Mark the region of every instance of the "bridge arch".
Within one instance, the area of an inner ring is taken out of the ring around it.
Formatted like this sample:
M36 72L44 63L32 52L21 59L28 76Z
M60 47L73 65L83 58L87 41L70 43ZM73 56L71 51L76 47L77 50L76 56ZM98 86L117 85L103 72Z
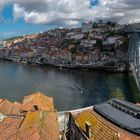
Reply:
M140 32L136 32L132 34L130 38L128 53L128 57L129 63L135 79L139 90L140 90Z

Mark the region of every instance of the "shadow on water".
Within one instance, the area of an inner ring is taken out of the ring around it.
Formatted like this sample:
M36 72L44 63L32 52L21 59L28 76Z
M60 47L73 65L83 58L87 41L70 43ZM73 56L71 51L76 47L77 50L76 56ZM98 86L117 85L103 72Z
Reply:
M106 101L110 99L111 99L112 92L119 88L124 93L123 95L125 100L135 103L140 102L140 95L134 78L133 75L128 74L130 73L123 73L117 74L111 73L113 74L100 72L99 73L95 72L97 73L95 74L92 82L92 89L90 89L88 96L88 100L85 101L83 106L93 105L99 103Z
M110 95L110 87L109 89L106 79L107 81L108 74L103 72L93 72L88 73L87 75L87 73L82 76L82 84L85 90L86 89L89 91L85 92L83 90L83 96L84 98L84 95L87 100L86 99L84 103L83 101L83 107L88 106L89 106L103 102L107 100L108 100L108 99ZM87 80L85 82L85 79L89 79ZM86 86L88 87L85 87Z
M124 92L125 98L126 100L134 103L140 102L140 94L138 89L134 78L133 75L128 74L130 73L125 73L123 77L123 82L125 83L123 87L124 87L124 90L122 90L126 92L125 94Z

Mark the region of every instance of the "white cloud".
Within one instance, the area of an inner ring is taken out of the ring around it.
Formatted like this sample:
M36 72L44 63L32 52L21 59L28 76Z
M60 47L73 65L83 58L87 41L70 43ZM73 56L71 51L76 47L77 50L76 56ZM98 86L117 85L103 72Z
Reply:
M85 19L91 19L89 18L93 17L92 12L94 10L90 9L89 10L90 2L87 0L70 0L72 1L66 0L42 0L41 2L35 1L33 3L25 1L21 3L15 4L14 5L14 15L15 19L18 19L19 17L23 17L26 22L38 24L52 24L69 25L73 25L78 23L77 21Z
M16 35L16 32L0 32L0 38L2 39L12 37Z
M17 34L14 32L4 32L3 35L6 36L11 36Z
M131 23L140 22L140 0L105 0L106 2L105 6L108 8L108 12L110 13L110 18L112 18L116 19L122 24L127 23Z
M29 23L40 24L51 24L63 26L65 25L68 26L72 26L76 25L81 21L93 20L98 17L106 17L106 15L104 14L106 10L102 3L98 6L94 7L91 7L90 2L90 0L44 0L36 1L38 0L30 1L30 2L26 0L23 2L18 2L15 4L14 5L14 15L15 19L18 19L19 17L23 17L25 21Z
M99 4L95 7L96 6L92 7L90 4L90 0L0 0L0 7L2 7L8 4L9 3L13 3L14 6L13 11L14 19L17 20L22 17L27 23L40 24L51 24L63 26L73 26L77 25L80 21L93 20L97 18L99 19L100 18L111 19L119 21L121 23L127 23L140 22L140 0L99 0Z

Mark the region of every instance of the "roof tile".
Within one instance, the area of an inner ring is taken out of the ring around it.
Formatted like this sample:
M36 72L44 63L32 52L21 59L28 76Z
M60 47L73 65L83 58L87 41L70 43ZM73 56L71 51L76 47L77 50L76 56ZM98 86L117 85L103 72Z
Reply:
M0 104L0 112L6 115L6 114L10 114L11 110L13 106L13 103L9 102L11 101L5 100Z
M25 97L23 101L23 103L21 109L21 110L28 111L30 111L35 110L34 106L37 106L39 110L45 110L49 111L53 110L52 111L54 110L54 106L53 99L50 97L48 97L39 92L32 95L26 96Z
M117 133L118 135L117 131L114 130L110 127L104 122L98 118L97 117L92 110L85 110L87 111L82 111L84 112L77 114L79 115L74 116L75 119L77 124L82 131L86 134L86 130L85 125L87 121L90 123L91 127L91 140L96 140L94 139L103 140L103 139L110 140L118 140L118 136Z

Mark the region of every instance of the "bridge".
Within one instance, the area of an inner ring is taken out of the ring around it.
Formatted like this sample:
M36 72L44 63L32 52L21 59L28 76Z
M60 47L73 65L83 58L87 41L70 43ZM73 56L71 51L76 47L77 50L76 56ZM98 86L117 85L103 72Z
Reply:
M137 84L139 91L140 89L140 31L136 31L132 34L131 35L129 45L128 53L128 57L129 63L135 79L136 80L136 84Z

